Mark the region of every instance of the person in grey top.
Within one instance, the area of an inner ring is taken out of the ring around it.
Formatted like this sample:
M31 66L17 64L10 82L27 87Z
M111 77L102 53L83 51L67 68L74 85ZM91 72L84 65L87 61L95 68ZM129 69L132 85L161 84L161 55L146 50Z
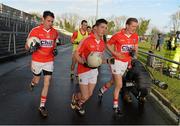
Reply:
M158 35L157 34L153 34L151 40L151 48L149 49L154 50L155 50L158 38Z
M158 33L158 38L156 46L156 50L157 50L160 51L163 43L164 42L164 38L161 33L159 35ZM159 49L160 50L158 50L158 49Z

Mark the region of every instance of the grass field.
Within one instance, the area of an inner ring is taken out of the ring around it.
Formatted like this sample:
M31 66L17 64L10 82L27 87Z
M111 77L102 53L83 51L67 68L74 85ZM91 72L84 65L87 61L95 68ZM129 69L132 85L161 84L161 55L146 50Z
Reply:
M172 78L166 75L161 74L160 72L155 70L150 67L148 67L151 72L152 72L156 79L158 79L167 83L168 85L168 89L164 90L163 90L155 86L152 87L156 89L160 92L160 93L166 97L180 112L180 80L179 80L176 78ZM175 51L168 51L165 49L165 45L164 45L161 51L154 51L154 54L161 55L159 56L165 57L169 59L172 59L174 52ZM150 50L150 43L148 42L142 42L140 43L139 44L139 49L144 50L142 51L146 51ZM138 56L138 59L144 63L146 63L147 56L143 54L142 54ZM165 66L166 68L169 63L167 62L165 62Z

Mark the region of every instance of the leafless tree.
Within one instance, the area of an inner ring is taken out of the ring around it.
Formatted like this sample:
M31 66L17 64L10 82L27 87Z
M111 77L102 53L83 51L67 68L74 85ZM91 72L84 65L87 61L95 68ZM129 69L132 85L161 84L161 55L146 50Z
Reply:
M173 14L170 16L173 29L174 32L178 31L178 30L180 27L180 11L177 11L177 12Z

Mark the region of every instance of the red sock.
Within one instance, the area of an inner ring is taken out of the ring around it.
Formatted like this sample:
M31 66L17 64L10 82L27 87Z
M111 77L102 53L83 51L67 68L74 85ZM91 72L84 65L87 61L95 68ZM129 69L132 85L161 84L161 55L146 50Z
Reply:
M108 90L108 86L107 88L106 83L101 89L102 94L103 93L107 91Z
M117 108L118 106L118 99L113 99L113 108Z
M105 84L103 87L106 92L108 89L107 85Z
M40 107L45 106L46 101L46 99L47 101L46 96L41 96L41 100Z

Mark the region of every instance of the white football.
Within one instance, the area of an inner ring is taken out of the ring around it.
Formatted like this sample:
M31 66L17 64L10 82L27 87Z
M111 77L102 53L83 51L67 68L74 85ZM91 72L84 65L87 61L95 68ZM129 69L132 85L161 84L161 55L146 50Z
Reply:
M92 52L88 55L87 62L90 67L99 67L102 63L102 53L100 52Z

